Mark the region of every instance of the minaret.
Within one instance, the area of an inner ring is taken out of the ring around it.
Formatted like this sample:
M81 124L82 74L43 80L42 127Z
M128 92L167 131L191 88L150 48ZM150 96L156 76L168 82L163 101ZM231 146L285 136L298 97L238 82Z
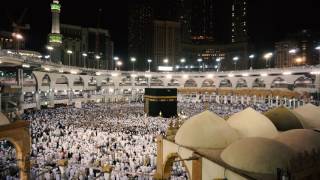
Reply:
M53 0L52 4L51 2L52 21L52 27L51 32L48 36L48 44L54 48L54 49L51 54L51 60L54 62L61 62L61 54L62 40L62 36L60 33L60 19L61 5L59 2L59 0Z
M58 0L53 0L53 3L51 4L52 20L52 27L51 34L49 34L49 41L50 45L51 43L58 44L62 44L62 35L60 33L60 17L61 5L60 5Z

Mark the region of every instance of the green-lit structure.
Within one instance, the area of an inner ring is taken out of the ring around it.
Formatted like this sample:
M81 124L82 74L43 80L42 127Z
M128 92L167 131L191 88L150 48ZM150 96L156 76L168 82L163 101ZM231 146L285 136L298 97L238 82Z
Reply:
M61 54L62 40L62 36L60 33L60 19L61 5L58 0L53 0L50 7L51 7L52 17L52 27L51 32L48 36L48 44L53 47L53 51L52 49L50 53L51 59L51 60L55 62L61 62Z

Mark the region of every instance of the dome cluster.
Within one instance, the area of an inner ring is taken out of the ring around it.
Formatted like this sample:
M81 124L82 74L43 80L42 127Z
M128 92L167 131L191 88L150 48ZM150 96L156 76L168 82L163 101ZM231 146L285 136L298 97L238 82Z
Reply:
M219 150L218 158L228 167L245 172L268 175L276 175L278 168L283 169L288 169L290 165L291 160L301 154L310 153L320 150L320 133L315 129L320 129L320 108L310 104L293 110L282 107L271 110L264 114L258 112L251 108L246 109L233 115L226 120L209 111L206 111L190 118L180 127L176 134L174 139L176 144L193 149L196 151L204 149L211 150Z

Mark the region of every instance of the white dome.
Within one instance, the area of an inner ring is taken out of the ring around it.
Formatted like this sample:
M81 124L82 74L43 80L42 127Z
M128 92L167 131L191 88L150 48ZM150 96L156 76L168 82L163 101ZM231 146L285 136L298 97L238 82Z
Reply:
M265 113L264 115L271 120L271 121L276 127L279 131L285 131L293 129L303 129L302 120L303 122L303 117L291 110L285 107L277 107L279 108L275 108Z
M228 124L233 128L237 130L241 137L258 137L273 138L278 135L278 132L276 128L270 120L266 117L260 113L256 111L251 108L248 108L244 110L231 116L227 121Z
M230 144L238 139L239 137L238 133L227 124L225 120L213 113L209 111L204 112L199 114L188 119L180 128L177 133L175 137L175 142L180 145L193 148L201 148L218 149L222 149L226 147Z
M232 167L245 171L253 173L267 174L272 175L276 175L276 169L278 168L287 169L290 159L294 156L294 151L289 147L277 141L271 139L263 138L244 138L234 143L229 146L221 153L221 157L223 161Z
M298 153L304 153L305 151L310 152L312 152L312 150L319 150L320 148L320 133L313 130L305 129L295 129L297 130L292 130L281 133L278 137L275 138L275 140L287 145L292 149Z
M304 126L304 128L320 128L320 108L311 104L308 104L301 107L294 109L294 112L298 113L299 115L303 117L303 121L305 122L302 122Z

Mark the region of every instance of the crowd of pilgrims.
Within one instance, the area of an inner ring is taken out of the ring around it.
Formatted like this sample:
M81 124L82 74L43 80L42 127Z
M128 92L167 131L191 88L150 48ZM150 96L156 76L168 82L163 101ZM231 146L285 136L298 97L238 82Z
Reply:
M23 119L31 122L32 147L31 148L31 178L34 179L100 179L123 180L131 179L144 180L152 180L156 170L156 136L161 135L165 135L167 129L172 121L178 121L175 119L167 119L160 117L148 117L143 114L143 103L109 103L105 104L82 104L82 108L68 107L62 107L51 109L44 109L23 114ZM249 105L236 104L198 103L178 103L178 111L180 115L191 116L208 109L222 117L227 117L248 107ZM0 145L0 168L6 165L12 158L15 154L14 148L5 147L6 142ZM189 179L185 167L180 163L173 163L171 179L180 180ZM250 107L262 112L268 110L267 104L258 104ZM58 161L66 158L68 162L65 169L58 168ZM101 173L101 166L113 167L111 173ZM6 175L6 179L18 179L18 175L11 172Z

